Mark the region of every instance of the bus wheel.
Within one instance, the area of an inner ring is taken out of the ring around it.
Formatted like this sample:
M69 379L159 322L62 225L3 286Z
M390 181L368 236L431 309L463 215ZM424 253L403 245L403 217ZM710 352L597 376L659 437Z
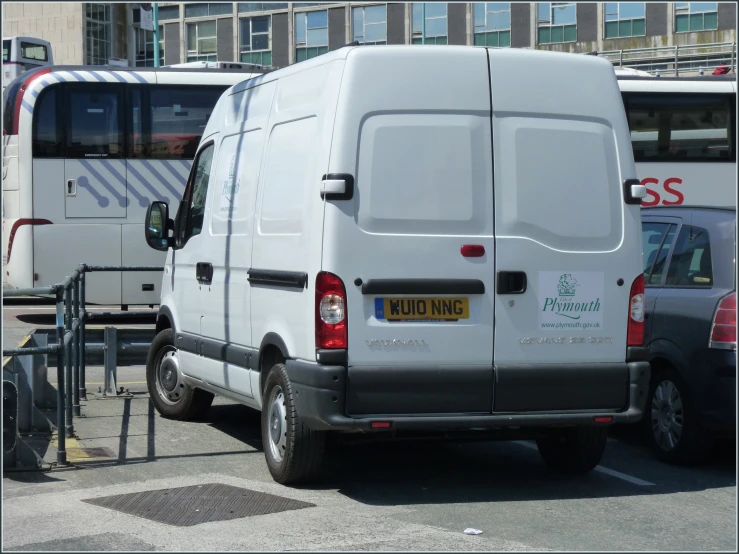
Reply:
M212 393L191 387L184 383L180 369L178 351L174 346L173 333L172 329L166 329L157 334L149 349L147 360L147 383L150 397L156 409L162 416L177 420L187 420L194 419L203 414L212 404L214 397Z

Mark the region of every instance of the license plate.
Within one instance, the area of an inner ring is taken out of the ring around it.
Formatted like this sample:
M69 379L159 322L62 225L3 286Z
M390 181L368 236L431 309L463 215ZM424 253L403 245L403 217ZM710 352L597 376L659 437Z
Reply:
M375 314L377 319L383 319L393 321L421 320L432 321L452 321L469 318L469 303L468 298L375 298Z

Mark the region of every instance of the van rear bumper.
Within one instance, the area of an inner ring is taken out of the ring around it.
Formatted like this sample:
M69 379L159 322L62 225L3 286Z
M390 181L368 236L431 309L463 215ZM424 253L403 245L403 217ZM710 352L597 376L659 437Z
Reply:
M576 409L571 403L569 408L536 409L536 405L521 405L522 409L515 411L493 411L492 400L484 413L478 406L466 412L444 413L388 413L350 413L347 409L351 401L349 377L351 370L343 366L325 365L296 360L287 360L287 370L292 386L298 415L314 430L385 432L389 429L372 429L371 422L390 421L390 430L436 431L474 429L502 429L516 427L551 427L596 425L595 417L610 416L613 423L633 423L641 419L646 401L650 375L650 365L644 361L636 361L619 364L602 364L611 368L607 380L623 392L623 400L617 408L612 405L614 397L610 396L609 403L597 407L585 404ZM572 385L573 366L546 366L546 378L537 378L533 367L521 367L528 372L527 398L545 398L557 392L556 384L559 375L562 381ZM624 376L623 389L617 382L618 367ZM363 371L362 387L367 386L367 372ZM511 396L521 393L515 387L511 389ZM589 393L586 385L581 398L585 398ZM488 370L492 382L494 371L491 366ZM385 372L378 372L378 379L382 379ZM480 385L487 388L488 384L484 379ZM470 376L482 368L473 368ZM405 391L412 397L414 391ZM381 391L384 383L378 383ZM395 394L403 394L399 389Z

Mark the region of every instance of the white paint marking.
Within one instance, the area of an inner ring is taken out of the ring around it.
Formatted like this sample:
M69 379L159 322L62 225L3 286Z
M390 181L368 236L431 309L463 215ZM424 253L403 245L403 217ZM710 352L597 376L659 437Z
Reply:
M622 480L623 480L639 486L653 486L656 484L619 472L599 465L593 470ZM534 444L524 441L513 441L514 443L534 450L538 450L538 447Z

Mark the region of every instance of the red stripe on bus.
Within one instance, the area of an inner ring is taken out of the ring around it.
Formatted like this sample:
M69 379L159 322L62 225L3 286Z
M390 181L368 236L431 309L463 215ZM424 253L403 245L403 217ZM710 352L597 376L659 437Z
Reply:
M52 222L48 220L44 219L37 219L23 218L15 221L13 225L9 234L9 239L7 257L7 264L10 261L12 248L15 235L17 231L21 226L26 225L43 225L52 224Z

